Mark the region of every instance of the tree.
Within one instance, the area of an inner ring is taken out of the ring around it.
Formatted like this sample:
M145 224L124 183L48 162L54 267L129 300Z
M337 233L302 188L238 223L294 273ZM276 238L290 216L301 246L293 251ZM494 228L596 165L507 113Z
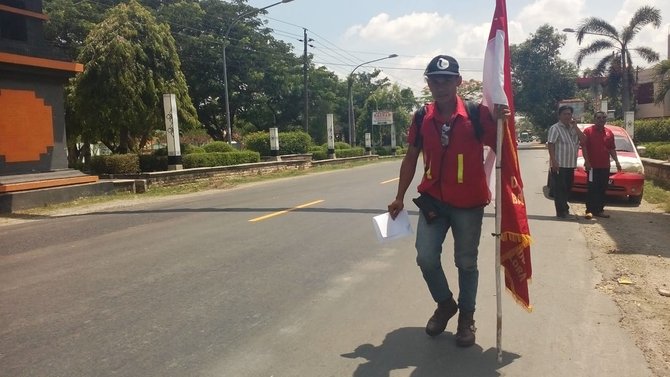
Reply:
M577 69L574 65L560 58L559 53L565 42L566 36L557 32L554 28L548 25L543 25L523 43L510 46L512 63L512 79L516 111L525 115L528 120L533 123L538 130L542 131L539 137L544 138L546 130L557 120L556 111L559 100L573 98L576 92Z
M75 60L78 56L83 45L87 35L94 26L103 19L106 9L106 5L97 2L93 2L72 0L44 0L44 12L49 16L49 20L45 25L45 38L53 43L57 47L64 52L68 59Z
M120 4L110 10L106 19L94 27L86 39L79 59L86 67L85 71L77 77L74 86L74 109L83 128L96 135L110 150L119 153L135 152L144 145L153 131L164 127L162 97L164 93L174 93L177 99L180 128L184 130L197 127L198 123L196 113L187 91L186 82L180 68L180 62L173 39L166 24L158 24L150 12L134 0L126 4Z
M381 88L390 86L391 84L389 79L385 77L380 78L381 70L375 69L372 73L360 72L352 74L348 79L352 81L351 88L353 107L356 125L360 124L363 125L365 121L366 111L365 107L367 101L374 92ZM362 135L366 132L365 127L356 127L355 131L356 133L355 140L362 141ZM344 84L348 86L348 81Z
M657 104L663 103L668 92L670 92L670 59L662 61L655 66L654 71L656 80L660 85L656 93L655 102Z
M630 20L628 25L619 31L613 26L604 20L596 17L585 18L576 31L576 37L580 46L586 34L593 34L603 37L596 40L578 51L576 58L576 62L579 67L586 57L604 51L610 51L610 53L601 59L593 70L593 74L603 76L607 69L620 67L621 71L622 97L623 112L631 110L631 103L630 99L631 89L630 83L633 77L631 52L635 52L648 63L659 61L659 54L647 47L631 47L632 40L644 26L651 25L658 29L661 22L660 10L650 6L643 6L637 10Z
M483 95L482 88L482 82L474 79L468 80L463 80L462 84L457 88L458 95L465 99L467 99L478 102L482 99Z
M301 123L304 88L302 83L301 62L291 51L291 46L273 37L270 31L257 16L262 14L240 0L232 1L204 0L200 1L180 0L158 8L158 17L169 23L183 62L183 70L200 119L211 136L217 140L223 140L226 129L222 48L226 44L226 61L231 122L234 139L239 139L240 131L261 130L276 127L284 130ZM223 38L230 27L228 38ZM241 19L237 17L245 14L250 14Z
M461 85L457 89L457 94L463 99L467 99L472 100L477 102L481 101L483 95L482 90L482 82L474 79L468 80L463 80ZM419 102L423 104L432 102L433 98L431 93L427 85L422 88L421 93L419 97Z
M309 72L309 114L310 119L309 124L309 132L313 139L318 145L327 142L327 123L326 125L327 114L334 114L334 126L336 135L342 135L343 131L342 125L346 125L348 121L348 102L346 82L339 80L336 74L328 70L323 66L317 67L311 66ZM302 99L296 99L297 103L303 104Z
M378 126L376 134L375 127L372 123L372 112L381 110L384 111L392 111L396 135L396 139L399 145L406 135L411 121L412 111L416 108L418 104L411 89L402 89L397 84L381 86L370 94L365 101L362 111L359 115L356 128L358 140L364 140L364 133L370 132L374 144L382 144L390 145L391 126ZM386 143L382 142L386 139Z

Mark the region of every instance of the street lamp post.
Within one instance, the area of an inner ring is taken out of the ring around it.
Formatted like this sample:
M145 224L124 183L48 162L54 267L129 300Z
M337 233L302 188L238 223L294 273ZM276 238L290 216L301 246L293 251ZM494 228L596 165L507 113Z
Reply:
M354 68L351 72L348 77L348 99L349 103L348 110L349 141L352 146L355 146L356 139L355 132L355 124L353 102L352 90L353 80L353 73L360 67L367 64L387 59L394 58L398 56L397 54L391 54L391 55L381 58L365 62L360 64Z
M232 135L229 102L229 94L227 72L226 50L228 43L228 37L234 25L243 18L283 3L287 3L294 0L282 0L264 7L250 10L236 17L229 25L224 36L223 52L222 56L223 60L224 89L225 107L225 111L227 130L228 142L232 145Z

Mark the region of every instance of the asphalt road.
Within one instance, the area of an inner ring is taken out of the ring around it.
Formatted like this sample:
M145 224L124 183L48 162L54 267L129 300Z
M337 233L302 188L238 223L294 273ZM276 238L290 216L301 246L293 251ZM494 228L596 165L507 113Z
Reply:
M618 325L620 314L612 300L594 288L599 278L576 222L558 221L553 217L553 205L543 194L547 158L545 150L520 150L531 231L534 278L531 286L532 314L518 307L508 293L503 293L503 363L496 363L494 253L492 205L487 208L480 254L480 286L477 314L477 345L464 350L454 346L455 319L443 335L429 339L422 327L435 308L414 261L413 239L409 237L380 245L374 236L371 217L383 212L395 193L399 160L350 169L266 182L230 190L209 192L102 212L49 219L0 227L0 376L229 376L233 377L408 376L651 376L640 350ZM447 251L444 263L452 285L456 285L452 254ZM414 226L418 215L409 195L406 202Z

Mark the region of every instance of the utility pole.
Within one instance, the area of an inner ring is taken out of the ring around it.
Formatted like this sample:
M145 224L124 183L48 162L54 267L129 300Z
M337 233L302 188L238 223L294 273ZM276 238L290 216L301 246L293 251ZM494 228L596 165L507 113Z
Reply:
M304 35L302 40L304 44L303 65L304 93L304 108L303 123L304 131L308 133L309 131L309 126L308 122L309 114L309 104L308 81L308 61L307 46L315 47L307 43L314 40L312 39L308 39L307 34L307 29L303 27Z

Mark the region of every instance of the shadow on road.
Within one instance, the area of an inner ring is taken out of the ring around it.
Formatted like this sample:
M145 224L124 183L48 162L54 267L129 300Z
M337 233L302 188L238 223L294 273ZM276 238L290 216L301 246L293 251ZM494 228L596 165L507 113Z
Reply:
M411 377L427 377L442 376L457 377L462 376L495 377L500 376L498 369L512 363L519 355L503 351L502 363L498 363L496 359L496 349L492 348L485 351L478 345L467 348L456 347L453 333L448 332L440 336L433 338L427 336L423 328L415 327L408 327L395 330L387 334L381 345L363 344L357 347L353 352L340 355L350 359L362 358L366 360L354 371L353 377L390 377L391 371L401 369L414 368Z

